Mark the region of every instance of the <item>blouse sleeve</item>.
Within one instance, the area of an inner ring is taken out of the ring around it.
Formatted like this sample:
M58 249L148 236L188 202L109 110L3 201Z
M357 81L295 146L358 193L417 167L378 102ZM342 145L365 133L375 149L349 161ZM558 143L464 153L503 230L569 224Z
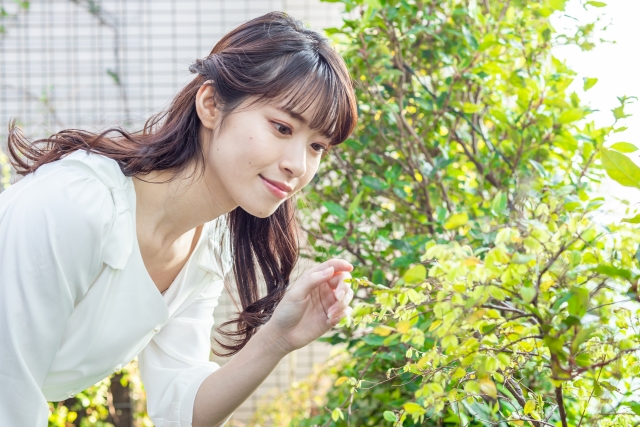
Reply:
M105 235L109 232L114 205L109 191L98 179L76 169L48 163L0 195L0 426L47 426L49 409L41 389L64 333L65 325L73 310L75 302L85 294L102 268L103 244Z
M140 371L147 395L147 412L156 427L191 427L194 403L197 391L204 380L220 366L216 363L208 361L211 348L211 331L214 323L213 312L223 288L223 280L217 280L208 285L198 297L186 308L170 320L138 356ZM225 425L229 417L220 426Z

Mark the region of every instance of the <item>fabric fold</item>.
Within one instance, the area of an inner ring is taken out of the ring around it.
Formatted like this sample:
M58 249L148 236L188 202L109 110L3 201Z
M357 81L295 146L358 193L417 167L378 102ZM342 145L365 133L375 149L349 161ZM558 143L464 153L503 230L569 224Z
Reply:
M84 169L100 180L110 191L115 207L113 225L103 246L104 256L103 261L112 268L122 270L126 265L133 248L133 240L135 227L131 213L130 200L133 185L131 179L123 175L117 162L112 159L83 151L77 150L60 160L62 165Z

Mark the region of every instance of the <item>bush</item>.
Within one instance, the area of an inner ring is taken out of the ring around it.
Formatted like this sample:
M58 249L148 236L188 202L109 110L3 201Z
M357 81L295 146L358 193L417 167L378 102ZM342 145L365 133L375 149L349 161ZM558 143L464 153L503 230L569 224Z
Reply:
M569 87L576 74L551 54L552 45L573 43L590 50L594 23L576 27L574 34L559 33L549 22L553 13L563 11L565 1L469 1L344 0L349 17L342 27L327 30L341 48L356 81L361 119L354 138L325 164L307 199L320 210L306 209L304 223L318 261L334 255L350 257L356 266L352 286L358 291L352 320L326 342L347 344L351 358L328 396L328 412L296 421L291 425L434 425L631 426L640 422L640 406L637 402L640 338L638 282L640 234L634 226L600 224L594 219L603 201L594 193L606 170L629 186L631 162L620 152L635 149L625 144L602 148L623 127L618 123L630 98L621 97L611 126L599 127L589 120L590 110ZM583 90L592 87L596 79L584 79ZM605 4L586 0L584 7L600 7Z

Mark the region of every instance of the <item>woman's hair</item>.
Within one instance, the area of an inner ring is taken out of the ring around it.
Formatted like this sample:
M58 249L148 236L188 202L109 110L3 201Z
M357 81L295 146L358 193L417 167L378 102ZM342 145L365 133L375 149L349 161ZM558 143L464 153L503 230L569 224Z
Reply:
M166 110L150 118L141 131L132 133L115 127L99 134L75 129L63 130L46 138L30 142L11 123L8 141L9 158L19 175L25 175L78 149L104 155L117 161L124 174L130 176L163 170L175 171L174 179L193 164L204 172L205 159L199 136L200 122L195 105L196 92L204 83L213 86L215 106L221 112L220 123L246 100L249 106L259 102L276 102L301 115L316 101L309 127L324 133L334 146L344 141L354 129L358 117L351 78L343 60L330 45L328 39L317 32L306 28L302 22L280 12L272 12L244 23L224 36L207 57L197 60L189 69L198 75L176 95ZM268 218L258 218L238 207L227 215L233 255L233 270L243 311L235 318L223 324L216 330L232 343L226 344L216 340L228 353L214 353L219 356L230 356L242 349L259 327L268 321L289 285L292 270L298 258L298 227L293 200L288 199ZM258 265L267 288L267 296L260 297L256 265ZM236 323L236 331L228 332L221 328Z

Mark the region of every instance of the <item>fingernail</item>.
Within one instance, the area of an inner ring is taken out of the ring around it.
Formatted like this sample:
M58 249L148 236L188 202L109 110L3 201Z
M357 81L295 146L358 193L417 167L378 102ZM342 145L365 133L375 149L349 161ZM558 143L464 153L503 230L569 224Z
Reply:
M345 291L343 290L338 290L335 295L337 300L340 301L344 297L345 293Z
M327 313L327 318L330 319L331 319L331 318L335 312L335 310L334 309L330 309Z
M332 268L334 267L330 267L322 271L322 275L324 276L328 276L332 274L334 269Z

